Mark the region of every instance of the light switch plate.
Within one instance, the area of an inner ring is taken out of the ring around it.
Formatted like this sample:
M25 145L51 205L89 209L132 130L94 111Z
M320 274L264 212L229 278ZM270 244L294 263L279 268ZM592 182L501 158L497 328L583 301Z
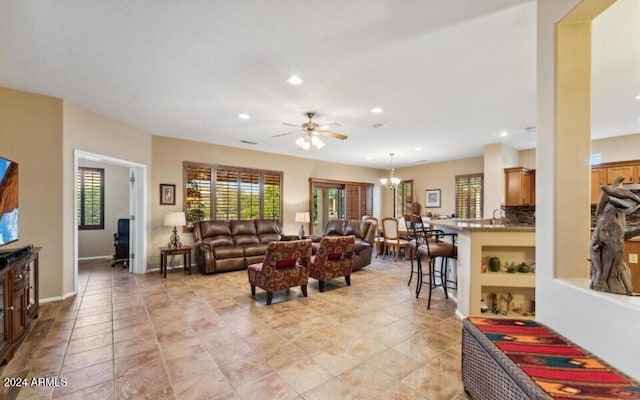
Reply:
M636 253L630 253L629 256L629 263L632 263L637 264L638 262L638 254Z

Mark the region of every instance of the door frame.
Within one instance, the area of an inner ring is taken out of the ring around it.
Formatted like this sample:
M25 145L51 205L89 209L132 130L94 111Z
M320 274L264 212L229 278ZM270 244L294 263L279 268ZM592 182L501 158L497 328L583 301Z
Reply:
M103 155L82 150L74 149L74 177L77 176L79 165L79 160L82 159L125 167L129 168L129 176L135 177L135 184L132 183L132 187L129 194L129 198L131 223L131 239L133 243L129 252L135 255L129 264L129 273L141 274L146 272L147 258L147 214L146 210L147 198L147 166L136 162ZM78 206L77 201L77 185L73 184L74 190L73 196L74 202L74 229L73 244L74 252L73 256L74 268L74 290L77 294L78 288L78 224L76 211Z

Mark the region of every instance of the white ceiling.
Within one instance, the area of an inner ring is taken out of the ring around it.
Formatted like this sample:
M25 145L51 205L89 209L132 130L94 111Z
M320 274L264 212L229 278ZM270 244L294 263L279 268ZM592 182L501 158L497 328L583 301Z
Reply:
M536 2L529 0L330 0L313 2L296 0L174 1L138 0L60 0L56 2L0 0L0 86L60 97L150 133L344 163L383 168L389 165L388 153L395 152L394 165L402 166L482 155L484 144L504 142L520 150L535 147L536 131L524 129L536 125ZM593 137L599 138L640 132L640 63L640 1L620 0L594 23ZM326 147L303 152L293 144L298 135L271 137L292 130L281 122L303 124L305 111L317 111L317 123L340 122L333 130L349 135L348 141L325 139ZM285 80L295 73L305 81L299 86L289 85ZM371 107L383 107L383 114L371 114ZM240 112L252 115L248 121L238 119ZM504 139L497 134L505 129L512 134ZM240 140L255 141L257 145L241 144Z

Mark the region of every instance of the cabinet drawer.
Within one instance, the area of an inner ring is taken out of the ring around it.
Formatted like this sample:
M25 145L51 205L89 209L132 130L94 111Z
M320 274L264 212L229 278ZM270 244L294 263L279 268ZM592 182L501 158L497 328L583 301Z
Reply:
M28 284L29 278L29 272L26 266L18 268L11 271L10 281L12 282L12 292L23 288Z

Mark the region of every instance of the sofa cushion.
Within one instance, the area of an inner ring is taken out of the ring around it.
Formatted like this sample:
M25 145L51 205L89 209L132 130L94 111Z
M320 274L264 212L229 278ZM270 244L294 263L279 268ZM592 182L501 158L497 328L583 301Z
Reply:
M267 244L273 241L279 241L283 238L280 234L274 233L270 233L268 234L259 234L259 239L260 243L265 244Z
M235 245L244 246L246 245L259 244L259 239L257 235L235 235L233 237Z
M251 244L243 246L244 250L245 257L254 256L265 255L267 250L268 244Z
M345 221L343 220L329 220L327 223L323 236L334 236L332 235L340 236L344 236L344 231Z
M212 247L225 246L230 246L234 245L233 238L229 235L214 235L216 236L205 237L204 242L209 243Z
M240 258L244 258L244 249L239 246L217 246L213 248L213 251L216 259Z
M260 243L268 244L269 242L276 241L280 241L282 238L280 224L278 220L268 219L263 220L256 220L256 228L258 235Z
M296 259L284 259L286 260L281 260L276 262L276 268L290 268L295 266L297 261Z
M344 236L353 235L358 239L362 239L365 237L370 224L368 222L357 220L350 220L347 224L345 230Z
M281 230L279 221L274 219L261 219L255 221L256 230L258 234L267 234L272 233L277 234L281 234Z
M240 235L257 235L255 220L231 220L229 224L230 226L231 235L235 236Z
M209 221L203 221L199 222L202 237L205 238L220 235L226 235L230 237L231 233L228 221L211 220Z

